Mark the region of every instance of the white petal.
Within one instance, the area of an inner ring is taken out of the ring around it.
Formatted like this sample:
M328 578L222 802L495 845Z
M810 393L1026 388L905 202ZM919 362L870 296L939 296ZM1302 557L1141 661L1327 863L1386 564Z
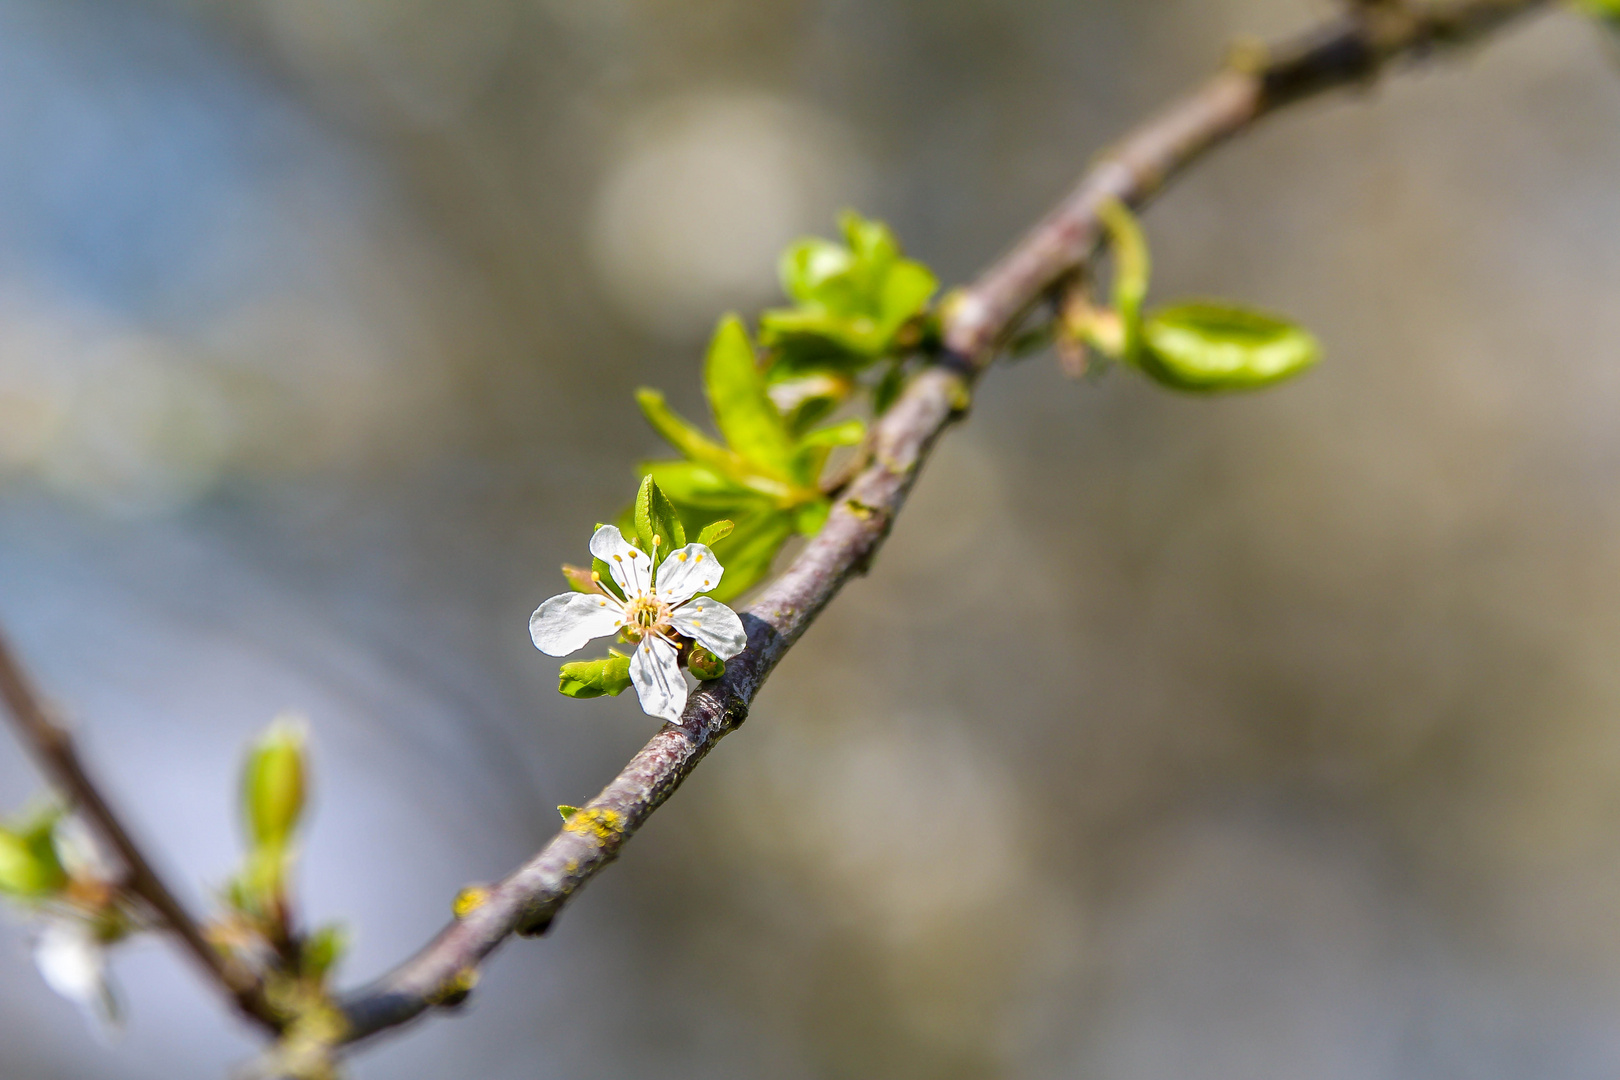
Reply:
M117 1004L107 980L105 951L86 926L78 920L64 918L48 921L35 945L34 958L43 979L54 992L76 1004L104 1024L114 1025L118 1017Z
M747 647L747 636L739 617L732 609L708 597L698 597L676 610L673 614L671 622L676 631L697 641L722 659L728 659L742 652Z
M672 552L659 567L657 585L658 597L667 604L679 604L697 594L710 591L720 585L723 569L708 546L693 543Z
M678 722L686 704L688 689L678 664L676 650L667 642L658 637L650 636L643 640L632 657L629 672L644 711L650 715L661 717L672 722Z
M616 600L603 594L570 592L547 599L530 617L531 638L538 649L551 656L563 656L582 648L590 639L614 634L623 624L622 607Z
M604 525L596 531L589 544L592 555L608 564L611 575L629 600L650 592L651 562L648 556L626 541L619 529L612 525Z

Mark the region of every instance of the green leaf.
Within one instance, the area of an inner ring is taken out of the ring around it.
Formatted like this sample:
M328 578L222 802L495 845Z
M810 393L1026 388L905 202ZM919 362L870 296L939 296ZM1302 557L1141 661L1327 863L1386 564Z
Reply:
M815 485L830 453L835 447L858 445L866 438L866 425L860 418L851 418L840 423L810 432L799 442L795 465L802 482L809 487Z
M662 393L649 387L636 390L636 398L645 416L653 428L685 457L695 462L701 463L724 475L737 478L747 475L749 471L747 464L738 454L715 442L668 407Z
M1320 345L1308 331L1278 316L1214 302L1188 302L1154 312L1145 323L1141 368L1159 382L1178 389L1205 392L1252 389L1267 386L1303 372L1320 358Z
M568 697L585 699L603 696L615 696L631 685L629 673L629 658L611 650L611 656L601 659L562 664L559 675L559 692Z
M634 509L635 530L641 542L639 546L651 556L655 565L669 552L686 544L685 530L674 507L650 475L645 475L638 491Z
M757 491L736 483L705 465L687 461L653 461L637 466L644 475L650 475L671 501L679 507L727 511L741 504L760 503L764 497Z
M938 280L928 268L914 261L900 260L889 271L883 283L879 300L881 320L887 336L892 337L904 324L923 311L938 287Z
M298 826L304 808L306 791L305 725L299 718L284 716L275 720L249 751L244 768L241 789L249 840L255 848L276 849L285 847Z
M736 528L732 521L723 519L711 523L703 528L697 537L697 542L712 548L715 544L729 536Z
M823 499L815 502L803 504L795 510L793 521L795 531L804 536L814 536L825 524L830 514L831 504L829 500Z
M822 291L828 283L847 273L855 261L852 252L840 245L821 238L808 237L795 241L784 250L778 264L779 274L784 292L802 305L821 302Z
M726 570L720 586L712 592L714 598L723 603L747 591L768 574L777 553L794 531L792 515L778 511L769 511L738 518L733 534L714 545L716 557Z
M782 417L768 396L764 376L756 362L754 350L743 324L734 316L727 316L720 324L711 342L705 365L705 384L717 426L731 448L760 471L782 480L791 479L792 447Z
M300 953L301 966L304 974L317 980L324 979L348 950L350 936L348 930L341 924L333 923L320 927L304 941Z
M566 821L579 812L580 807L565 804L561 804L556 808L563 820Z

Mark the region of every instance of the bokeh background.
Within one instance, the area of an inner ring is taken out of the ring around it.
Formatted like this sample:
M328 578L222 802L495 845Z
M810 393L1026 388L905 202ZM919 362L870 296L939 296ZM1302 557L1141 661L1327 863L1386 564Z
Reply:
M1303 381L1256 397L1188 401L1121 375L1075 385L1045 356L996 370L926 473L873 573L850 587L772 679L752 715L543 940L507 947L462 1016L422 1024L356 1060L355 1077L1244 1080L1279 1078L1609 1078L1620 1066L1620 75L1600 35L1574 15L1549 15L1468 56L1283 115L1197 170L1148 215L1160 296L1221 295L1292 313L1324 338L1327 360ZM1010 243L1121 128L1210 70L1235 35L1286 33L1329 11L1307 0L0 0L0 618L78 728L108 785L197 898L233 867L235 763L248 737L289 706L314 721L320 798L302 880L309 912L354 927L348 984L379 974L438 928L458 887L512 868L655 729L631 700L565 701L524 624L657 445L629 398L644 383L698 413L697 357L714 317L774 300L773 253L847 204L884 218L948 281L964 280ZM130 1026L108 1047L41 986L17 919L0 926L0 1079L219 1077L255 1045L171 954L149 941L118 955ZM38 789L21 752L0 740L0 802L14 809Z

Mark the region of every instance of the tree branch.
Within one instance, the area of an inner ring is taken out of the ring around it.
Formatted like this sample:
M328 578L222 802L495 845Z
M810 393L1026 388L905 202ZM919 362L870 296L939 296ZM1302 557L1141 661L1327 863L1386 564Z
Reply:
M1432 3L1368 0L1295 41L1265 52L1240 52L1225 71L1129 135L1098 162L1069 197L975 283L946 302L943 313L945 350L938 363L921 372L873 429L871 460L844 492L825 527L744 613L750 647L729 663L725 677L694 692L680 724L667 726L531 860L489 891L483 904L446 928L413 959L344 1002L350 1043L413 1019L433 1004L454 999L470 973L511 934L541 934L567 899L617 855L624 842L673 791L719 739L741 724L765 678L847 580L865 569L883 541L937 437L969 406L971 387L1027 311L1094 256L1100 241L1099 207L1114 199L1140 206L1191 163L1275 109L1335 88L1370 81L1392 62L1475 41L1506 22L1543 5L1545 0L1451 0Z
M226 994L242 1015L273 1033L280 1030L280 1023L266 1002L257 977L243 965L210 945L196 920L165 884L84 768L70 732L53 719L4 638L0 636L0 693L20 740L31 751L40 768L107 847L116 853L126 872L125 888L146 903L202 970Z
M1092 260L1102 239L1101 208L1116 200L1140 207L1186 167L1279 107L1334 89L1372 80L1392 63L1478 40L1508 21L1548 4L1546 0L1357 0L1349 12L1274 50L1239 50L1224 72L1129 135L1098 161L1069 196L974 284L947 299L942 314L944 349L873 428L855 475L847 481L825 527L742 615L750 643L721 680L698 687L679 724L666 725L598 796L573 816L544 848L405 964L343 1002L349 1044L412 1020L434 1005L460 1000L479 964L512 934L540 935L566 901L599 871L721 738L740 725L769 673L852 575L866 572L938 436L968 409L973 385L1029 311ZM164 883L89 777L68 731L55 722L0 636L0 695L20 737L50 779L126 866L126 889L143 900L244 1016L276 1035L283 1026L255 973L208 943L199 925Z

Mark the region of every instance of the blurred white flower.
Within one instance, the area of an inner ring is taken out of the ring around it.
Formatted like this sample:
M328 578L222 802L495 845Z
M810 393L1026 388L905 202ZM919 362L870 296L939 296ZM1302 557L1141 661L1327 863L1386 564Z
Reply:
M89 920L79 914L62 912L49 914L35 942L34 959L42 977L51 990L79 1006L100 1033L116 1031L121 1021L117 999L108 980L106 951L103 940Z
M697 597L719 586L723 569L708 546L694 542L672 552L654 569L653 559L626 541L618 528L609 524L598 529L589 544L593 556L605 562L625 598L623 602L605 589L594 593L569 592L544 601L530 619L531 638L538 649L551 656L567 655L583 647L589 640L621 632L638 646L630 664L630 677L645 713L678 723L687 699L687 687L678 662L677 634L693 639L722 659L729 659L746 648L747 637L737 613L709 597Z

